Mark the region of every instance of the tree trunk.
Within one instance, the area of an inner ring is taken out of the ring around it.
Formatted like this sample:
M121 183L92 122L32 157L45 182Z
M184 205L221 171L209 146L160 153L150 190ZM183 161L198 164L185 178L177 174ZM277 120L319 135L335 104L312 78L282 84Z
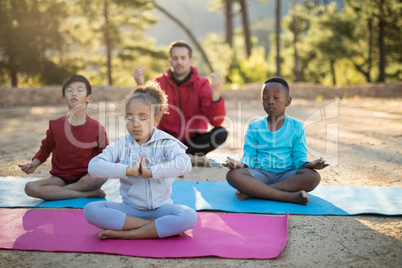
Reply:
M104 29L104 36L106 48L107 56L107 68L108 84L111 85L112 85L112 72L111 55L112 47L110 35L110 27L109 23L108 14L109 9L108 2L110 0L105 0L104 3L104 18L105 22Z
M226 7L225 11L226 29L226 42L231 48L233 45L233 25L232 6L232 0L225 0L225 7Z
M366 77L366 80L368 83L371 82L370 73L370 71L366 71L361 67L363 66L359 65L352 61L356 69Z
M200 52L205 62L208 66L210 70L210 72L213 72L214 71L210 62L205 52L202 47L197 40L190 30L178 19L170 13L165 9L163 8L154 1L153 3L155 7L176 23L178 26L184 30L193 42L197 48Z
M367 82L370 83L371 81L371 74L370 76L372 65L372 54L373 46L372 42L373 36L373 28L372 24L373 20L374 19L370 18L369 17L368 22L369 39L368 41L369 45L368 43L369 48L368 53L368 65L367 74L366 79L367 77Z
M360 64L358 64L352 60L352 62L356 69L365 76L367 84L371 82L371 73L372 63L372 59L373 41L372 43L373 37L373 28L372 21L373 23L373 18L368 18L367 21L368 39L368 50L367 61L364 63L367 63L367 68L363 68L364 64L358 65Z
M247 7L245 0L240 0L241 10L241 11L243 26L245 41L246 50L247 58L249 58L251 54L251 46L250 33L250 29L248 20Z
M11 69L10 71L11 83L13 88L17 88L18 87L18 83L17 72L15 70Z
M385 68L386 64L385 59L385 51L384 38L385 32L384 34L385 22L383 5L385 0L378 0L378 4L379 12L378 16L379 22L379 33L378 38L379 58L379 71L378 82L385 82Z
M10 53L9 57L8 68L9 73L11 80L11 84L13 88L19 87L18 86L18 79L17 74L18 76L18 70L16 62L17 61L16 58L15 53Z
M335 68L334 63L335 65L335 60L331 59L330 62L331 70L332 78L333 86L337 85L336 84L336 79Z
M276 65L277 69L276 74L277 76L281 76L281 67L280 48L280 24L281 18L280 9L280 4L281 0L276 0Z
M296 0L292 0L292 20L293 24L294 44L294 65L295 63L294 70L295 82L300 82L300 68L298 54L297 46L298 44L298 38L297 40L298 35L297 28L297 21Z

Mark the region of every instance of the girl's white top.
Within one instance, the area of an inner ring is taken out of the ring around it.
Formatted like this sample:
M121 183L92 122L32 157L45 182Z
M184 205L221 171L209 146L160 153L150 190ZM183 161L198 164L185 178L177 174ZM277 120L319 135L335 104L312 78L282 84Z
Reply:
M171 196L172 192L172 183L177 176L185 175L191 172L192 167L190 158L186 154L187 147L181 142L172 136L160 130L154 128L153 133L149 141L140 146L134 138L130 134L120 137L113 143L107 146L102 153L95 157L89 162L88 168L88 172L92 177L103 178L120 179L120 193L124 202L138 209L145 210L149 210L157 208L165 204L172 204ZM126 176L126 170L128 166L133 166L143 153L147 160L147 165L150 169L152 173L152 177L145 179L141 176L137 178L130 176Z

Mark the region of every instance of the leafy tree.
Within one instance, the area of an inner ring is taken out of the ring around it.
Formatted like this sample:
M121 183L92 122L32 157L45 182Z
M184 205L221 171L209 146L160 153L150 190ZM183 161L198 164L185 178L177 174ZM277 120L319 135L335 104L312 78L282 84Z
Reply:
M291 8L289 14L283 18L282 23L284 31L285 29L283 36L284 42L287 46L283 47L286 49L293 49L293 62L292 66L293 70L293 78L296 83L302 80L302 70L300 60L299 52L299 48L303 40L303 38L307 35L307 31L310 27L311 22L316 14L313 10L313 6L297 5L295 0L291 0ZM284 53L288 53L286 50ZM284 59L285 61L288 59Z
M365 46L367 49L366 66L366 71L364 71L364 66L355 64L356 68L360 71L371 81L370 72L373 60L377 61L378 71L377 82L384 82L387 76L396 80L400 79L401 69L401 47L402 37L400 33L402 32L402 1L379 0L375 1L351 0L346 0L347 8L344 13L348 12L348 15L354 16L360 20L360 24L355 25L360 29L362 34L359 36L369 44ZM392 73L387 73L387 66L392 66L394 70Z
M388 80L401 80L402 72L402 53L400 44L402 43L402 13L402 3L398 1L383 1L383 16L379 15L379 1L346 0L344 9L339 12L334 3L330 5L318 6L308 0L297 7L296 29L299 46L301 73L301 80L311 82L338 84L360 83L373 81L373 77L378 76L375 80L382 81L381 69L385 74ZM290 61L288 57L295 55L290 53L288 49L296 47L291 41L291 37L295 37L293 19L290 13L283 21L285 32L282 36L284 71L285 75L290 72L286 69L292 66L285 63ZM383 33L381 38L380 21L381 16L383 19Z
M385 34L384 41L385 45L386 71L386 76L388 80L393 81L402 81L402 34L402 1L391 1L389 0L385 2L384 8L386 25L385 28Z
M314 60L317 57L316 52L309 49L305 50L306 44L305 38L309 38L308 31L310 30L312 22L318 18L320 14L318 11L319 8L318 3L314 2L304 1L304 5L296 5L296 1L292 0L289 12L282 20L282 26L284 31L281 35L282 43L281 41L282 51L282 76L291 78L295 81L306 81L307 77L311 80L312 78L315 82L319 82L317 77L312 77L313 71L308 66L310 61ZM272 60L272 55L270 55L270 61L273 62L276 60ZM275 39L270 42L275 44ZM270 72L274 71L271 67ZM318 75L319 78L322 75Z
M210 0L207 4L210 11L215 12L223 12L225 19L225 33L226 37L225 42L231 47L233 47L234 30L233 27L233 20L236 14L240 14L242 22L243 28L243 32L245 47L247 58L251 55L252 44L251 37L250 23L249 22L247 8L247 0Z
M350 69L350 65L344 64L343 59L351 59L356 53L352 50L358 47L355 44L355 31L357 22L353 17L347 16L339 12L336 3L332 3L328 5L317 6L305 1L305 4L297 7L297 17L290 14L284 18L283 22L285 31L283 38L284 54L284 62L291 62L287 57L291 56L295 57L295 53L290 53L290 48L295 49L295 44L294 39L296 34L298 42L298 52L300 52L300 60L301 80L310 82L321 83L328 81L327 77L330 75L332 85L338 84L337 74L339 73L336 69L338 65L343 67L347 65ZM292 64L283 65L286 68L295 67L295 59ZM349 78L342 75L342 84ZM297 74L292 74L295 79ZM291 73L285 69L285 73Z
M211 0L207 2L207 6L210 12L218 13L222 13L224 17L225 21L225 43L226 43L231 47L233 47L234 30L233 23L234 15L234 10L238 10L238 6L236 4L237 0Z
M385 82L385 68L386 64L385 59L385 46L384 42L385 30L386 20L385 22L384 6L385 0L377 0L378 14L378 26L379 30L378 35L378 39L379 59L379 72L378 81L381 82Z
M79 58L85 57L87 64L82 66L97 83L104 83L106 78L107 84L112 85L115 78L119 81L123 81L119 75L114 75L113 70L124 65L123 61L130 61L132 65L133 58L126 55L129 53L141 52L141 56L148 56L160 53L154 49L154 44L150 45L150 41L145 38L144 32L156 21L151 15L153 8L151 1L145 0L70 0L74 3L75 9L75 17L71 21L72 27L78 36L75 36L74 41L79 44L79 48L84 50L88 49L92 52L83 55L78 50ZM130 66L131 73L135 66ZM131 77L131 75L123 74L126 76ZM163 54L164 59L167 54ZM86 35L82 35L85 31Z
M292 22L292 28L294 39L293 37L294 55L294 66L295 64L294 70L295 82L299 82L300 80L300 68L298 52L298 40L297 21L297 7L296 0L292 0L291 2Z
M220 73L222 77L226 77L230 75L230 66L234 57L234 49L229 46L224 40L224 36L213 33L209 33L203 42L202 45L209 58L211 59L211 64L213 67L213 69ZM200 64L201 61L197 59L202 57L198 51L194 51L194 57L196 58L195 63L197 65L197 69L201 72L206 74L210 72L210 70L208 66L204 64Z
M188 27L183 23L174 15L161 6L159 5L154 1L153 2L154 6L160 11L176 23L181 28L182 28L194 43L197 48L201 54L203 59L209 68L209 71L212 72L214 71L212 66L204 50L196 38Z
M247 58L249 58L251 54L251 47L252 49L251 39L250 35L251 35L250 31L250 27L248 17L247 8L247 4L245 0L239 0L240 4L240 9L242 18L243 28L245 43Z
M0 73L4 82L8 80L5 76L7 73L13 87L18 87L18 77L25 77L26 81L35 76L39 77L39 82L60 82L60 73L68 72L68 69L73 69L74 67L65 63L55 61L53 58L63 52L63 47L64 37L61 31L62 20L67 16L65 2L60 0L50 1L28 0L2 0L0 4Z
M308 43L310 44L311 49L317 51L317 55L321 57L329 63L332 77L332 84L336 85L336 79L335 64L337 60L348 57L349 49L349 40L353 39L353 32L354 26L353 21L343 17L337 12L337 5L333 3L325 7L325 12L317 19L310 30Z
M233 0L225 0L225 18L226 26L225 24L226 34L226 42L231 48L233 44L233 15L232 8Z

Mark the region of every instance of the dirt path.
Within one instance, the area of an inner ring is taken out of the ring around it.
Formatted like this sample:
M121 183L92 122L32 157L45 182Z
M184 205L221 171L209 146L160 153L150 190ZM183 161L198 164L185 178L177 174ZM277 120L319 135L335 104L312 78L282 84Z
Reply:
M308 216L290 215L289 220L289 240L281 256L274 260L242 260L222 259L213 257L184 259L158 259L99 254L58 253L0 250L0 267L153 267L157 266L170 267L259 267L272 266L287 267L291 266L304 267L399 267L402 262L402 217L388 217L369 215L342 217L338 216ZM289 115L305 122L310 160L322 156L328 160L331 166L321 172L323 185L338 185L402 187L402 98L372 98L362 97L341 100L327 99L322 101L294 99L288 110ZM38 149L47 129L49 119L65 115L67 109L61 105L25 106L0 108L0 176L24 176L16 164L28 162ZM227 119L224 124L229 130L229 139L223 146L209 156L217 161L222 161L227 156L241 158L244 132L252 119L264 115L259 102L247 96L258 91L245 91L243 97L239 98L239 93L233 94L226 93ZM89 114L105 124L111 141L124 132L124 127L119 122L122 112L120 103L114 100L106 103L98 102L89 110ZM196 168L183 179L201 181L225 181L226 168ZM34 177L47 177L51 165L49 160L35 172Z

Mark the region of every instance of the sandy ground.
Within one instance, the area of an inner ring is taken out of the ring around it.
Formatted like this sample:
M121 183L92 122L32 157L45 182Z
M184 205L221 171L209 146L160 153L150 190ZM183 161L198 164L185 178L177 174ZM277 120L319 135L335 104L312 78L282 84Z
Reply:
M389 86L375 87L371 85L345 88L325 88L305 85L293 86L293 102L286 112L305 123L310 160L323 156L332 165L321 172L323 185L346 185L361 186L402 187L402 83ZM289 239L281 256L273 260L238 260L213 257L174 259L137 258L117 255L0 250L0 267L191 267L332 267L402 267L402 216L388 217L376 215L342 216L311 216L289 215ZM16 165L20 163L27 163L38 149L48 126L48 120L65 115L67 111L63 104L57 104L60 92L60 86L55 88L18 90L0 88L0 176L25 176ZM249 122L264 114L258 99L259 86L251 85L235 92L231 91L224 92L227 110L227 118L224 123L229 132L228 142L208 156L219 163L229 156L239 159L242 153L243 136ZM131 89L96 88L94 92L96 101L88 108L89 115L106 125L110 141L125 133L122 118L122 106L120 101ZM206 181L225 181L226 168L203 168L197 167L183 180ZM51 161L47 161L31 177L47 177Z

